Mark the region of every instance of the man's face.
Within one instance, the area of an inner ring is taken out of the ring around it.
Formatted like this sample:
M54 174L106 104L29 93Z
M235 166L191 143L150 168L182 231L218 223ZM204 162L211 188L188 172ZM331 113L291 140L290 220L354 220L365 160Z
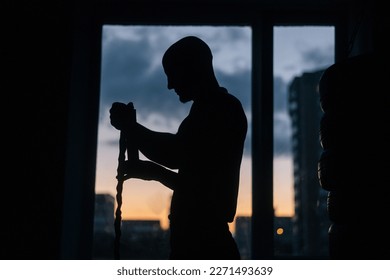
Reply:
M194 99L196 93L194 83L193 84L194 77L189 73L188 69L181 69L178 67L171 67L168 69L164 69L167 77L167 88L171 90L172 88L176 92L179 97L179 99L183 104Z

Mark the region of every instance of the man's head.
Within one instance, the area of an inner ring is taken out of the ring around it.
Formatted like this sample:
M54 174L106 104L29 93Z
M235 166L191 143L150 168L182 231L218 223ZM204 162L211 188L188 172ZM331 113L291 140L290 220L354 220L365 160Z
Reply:
M195 99L200 92L208 87L218 85L214 74L212 62L213 57L209 46L203 41L197 37L193 36L188 36L181 39L169 47L162 58L162 62L168 81L168 89L174 89L179 96L182 102L186 102Z

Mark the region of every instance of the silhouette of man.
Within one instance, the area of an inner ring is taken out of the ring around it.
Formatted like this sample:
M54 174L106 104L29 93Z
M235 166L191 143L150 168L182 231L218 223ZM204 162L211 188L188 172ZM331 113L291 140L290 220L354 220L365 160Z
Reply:
M220 87L213 70L211 50L205 42L193 35L181 39L169 47L163 56L162 63L167 79L169 89L174 89L182 103L193 101L189 114L180 125L176 134L152 131L137 122L131 132L136 136L139 149L150 161L139 160L134 163L127 161L125 173L127 178L137 178L145 180L156 180L173 190L169 219L170 223L170 259L240 259L239 251L227 225L234 220L237 202L240 168L247 129L247 120L240 101L224 88ZM121 116L126 107L123 103L115 102L110 109L111 124L118 129L129 126L128 121ZM178 172L171 171L177 168Z

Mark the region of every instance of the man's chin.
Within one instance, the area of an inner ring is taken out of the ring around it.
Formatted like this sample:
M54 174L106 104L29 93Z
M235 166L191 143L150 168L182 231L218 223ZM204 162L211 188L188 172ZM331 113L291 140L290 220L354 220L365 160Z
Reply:
M181 97L180 95L179 99L182 103L186 103L190 101L192 99Z

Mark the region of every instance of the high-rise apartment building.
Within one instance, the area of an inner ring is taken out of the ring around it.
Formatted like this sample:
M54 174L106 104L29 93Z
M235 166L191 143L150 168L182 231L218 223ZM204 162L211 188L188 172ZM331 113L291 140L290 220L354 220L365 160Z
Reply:
M293 157L295 214L293 222L293 255L318 258L328 257L328 241L327 232L330 224L326 209L326 202L327 192L320 187L318 176L318 161L322 151L319 140L319 126L322 113L320 106L318 88L318 82L324 70L309 73L305 73L293 80L289 87L289 113L291 118L292 130L292 147Z

